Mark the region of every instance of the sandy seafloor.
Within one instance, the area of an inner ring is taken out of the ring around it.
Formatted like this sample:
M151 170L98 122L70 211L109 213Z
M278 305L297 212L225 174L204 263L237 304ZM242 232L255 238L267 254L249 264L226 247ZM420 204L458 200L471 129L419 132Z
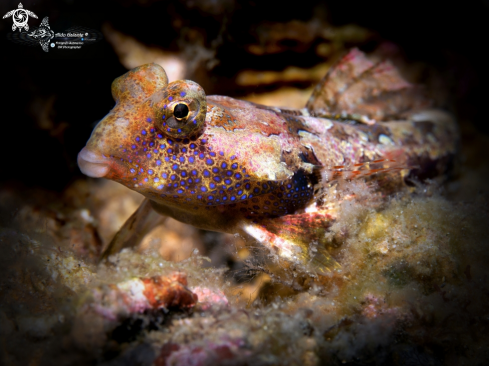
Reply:
M105 58L91 62L45 60L36 54L27 68L2 56L11 71L5 78L11 94L2 101L5 121L2 148L3 169L0 192L0 365L420 365L485 365L489 359L489 204L487 149L489 142L482 104L474 98L487 76L471 63L474 57L454 36L450 45L420 58L406 38L389 39L378 24L359 25L344 19L331 26L320 11L265 21L266 15L261 11L244 37L234 27L215 28L233 18L220 17L225 2L196 3L182 13L177 5L168 11L176 42L166 43L139 30L154 25L147 20L131 25L108 15L110 9L102 7L99 27L105 38L98 49ZM75 166L76 154L88 137L93 124L111 108L110 81L140 63L155 61L166 67L171 80L182 77L195 79L212 93L228 94L263 104L302 108L312 88L339 54L356 45L378 57L391 56L407 76L424 84L435 100L456 117L460 125L460 145L451 174L438 180L419 183L381 201L361 181L344 184L337 200L352 192L358 198L341 203L339 217L328 234L329 250L342 267L326 276L316 277L277 266L260 247L246 248L240 238L198 230L171 219L149 234L138 251L126 251L111 258L109 265L96 265L102 249L141 202L141 196L113 182L84 178ZM134 300L140 281L161 276L163 309L150 310ZM204 24L189 25L181 14L195 15L196 9L210 16ZM114 1L112 6L136 12L152 4ZM247 57L228 70L223 66L230 63L229 53L238 49ZM423 50L431 47L429 32L425 44L420 30L412 35ZM470 26L461 37L471 45L479 38ZM453 37L443 19L451 19L449 14L433 22ZM243 2L233 12L254 13ZM63 16L50 14L54 25ZM9 55L20 50L9 43ZM198 38L204 28L208 37ZM314 59L305 63L301 55Z

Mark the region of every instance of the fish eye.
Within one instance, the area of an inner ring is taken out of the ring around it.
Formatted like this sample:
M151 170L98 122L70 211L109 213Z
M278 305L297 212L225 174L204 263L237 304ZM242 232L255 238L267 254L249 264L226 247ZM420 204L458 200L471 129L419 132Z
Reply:
M180 104L175 105L173 111L173 113L176 119L179 120L183 119L187 117L189 113L189 109L187 105L183 103L178 103Z
M175 138L186 138L198 136L203 132L207 110L206 103L206 96L202 87L198 84L192 81L186 80L179 80L166 85L168 86L153 97L155 114L155 126L166 135Z

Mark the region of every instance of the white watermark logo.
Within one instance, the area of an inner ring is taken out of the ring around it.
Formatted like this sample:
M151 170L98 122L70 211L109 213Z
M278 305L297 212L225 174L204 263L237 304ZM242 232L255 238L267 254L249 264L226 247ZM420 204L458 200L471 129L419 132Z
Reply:
M8 13L3 16L3 19L12 16L14 25L13 23L12 30L14 31L18 28L21 32L23 27L27 32L29 29L29 27L27 23L29 18L29 16L31 16L37 19L37 15L30 11L23 8L23 4L19 3L18 8L8 12Z
M48 23L48 17L45 17L39 27L31 33L28 35L39 41L40 44L42 48L45 52L49 52L49 45L50 41L54 38L54 33L50 28L50 27Z
M49 49L62 50L78 50L87 45L93 44L103 39L102 32L82 26L75 25L61 32L55 32L51 29L48 17L44 17L40 25L34 26L29 30L28 22L29 16L39 18L36 14L23 8L22 3L19 3L18 8L9 12L2 17L4 18L12 17L13 21L12 32L7 32L7 39L15 43L21 44L25 46L41 46L44 52L49 52ZM15 31L19 28L19 32Z

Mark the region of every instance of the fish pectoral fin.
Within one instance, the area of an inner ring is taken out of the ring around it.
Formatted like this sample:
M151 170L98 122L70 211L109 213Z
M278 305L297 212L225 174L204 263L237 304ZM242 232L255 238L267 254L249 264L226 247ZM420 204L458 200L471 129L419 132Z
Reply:
M307 259L310 263L311 268L318 274L325 274L334 270L341 269L341 265L334 259L325 247L321 245L317 245L315 250L309 249L310 255Z
M323 275L337 269L342 268L339 264L331 255L324 246L320 244L316 245L309 245L300 240L294 240L294 233L289 233L292 235L287 235L287 229L285 228L278 234L271 232L264 225L248 222L242 226L242 230L250 237L256 240L261 244L270 250L271 254L276 255L277 262L283 260L289 263L301 266L306 270L316 274Z
M151 230L160 225L165 221L167 217L161 215L154 210L149 199L145 199L138 208L126 221L116 234L101 256L100 261L104 261L108 259L108 257L119 252L125 248L135 248L141 243L143 239Z

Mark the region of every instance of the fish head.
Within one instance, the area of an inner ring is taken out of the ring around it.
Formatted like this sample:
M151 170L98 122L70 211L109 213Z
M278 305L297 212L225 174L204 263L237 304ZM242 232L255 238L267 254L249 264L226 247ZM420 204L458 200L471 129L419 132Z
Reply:
M78 154L78 164L82 172L91 177L112 179L142 194L156 203L177 205L181 207L194 206L211 206L237 203L269 192L276 187L276 180L279 175L288 176L280 159L281 149L278 140L265 137L254 127L246 128L246 123L242 121L239 129L223 128L222 124L229 123L218 116L216 105L208 105L205 92L199 84L188 80L180 80L169 83L165 71L157 64L147 64L132 70L115 80L112 85L112 94L116 102L115 107L98 123L86 145ZM228 113L233 113L232 109L228 108ZM228 120L236 120L232 115Z

